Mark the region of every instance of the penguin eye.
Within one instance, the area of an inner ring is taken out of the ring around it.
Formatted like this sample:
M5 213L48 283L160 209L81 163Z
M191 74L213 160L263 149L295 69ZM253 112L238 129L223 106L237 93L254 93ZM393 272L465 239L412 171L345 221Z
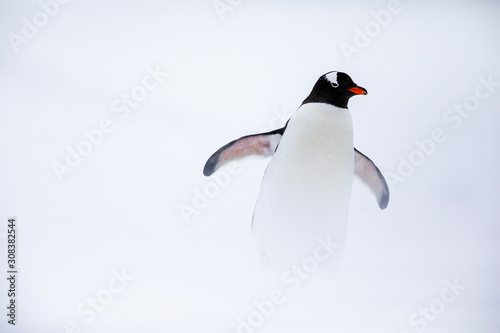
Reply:
M331 82L331 86L334 88L336 88L340 85L336 82Z

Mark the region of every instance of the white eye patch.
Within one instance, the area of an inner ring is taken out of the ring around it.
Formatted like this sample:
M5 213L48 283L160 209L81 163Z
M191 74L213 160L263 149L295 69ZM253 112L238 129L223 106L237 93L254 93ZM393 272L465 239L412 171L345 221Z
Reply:
M333 87L338 87L339 83L338 85L337 78L337 73L339 72L332 72L327 74L326 75L326 79L330 82Z

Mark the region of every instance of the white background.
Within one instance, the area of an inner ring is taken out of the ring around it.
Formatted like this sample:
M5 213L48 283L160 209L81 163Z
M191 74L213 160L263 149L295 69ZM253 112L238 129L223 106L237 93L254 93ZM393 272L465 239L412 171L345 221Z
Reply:
M210 0L182 4L172 1L73 1L65 5L16 51L8 36L21 35L24 23L42 10L38 2L3 0L0 5L0 213L1 271L6 272L7 217L17 217L18 244L17 326L7 325L7 280L0 282L0 332L64 332L67 324L73 322L77 332L237 332L238 317L246 318L256 309L251 303L268 298L273 288L286 292L286 299L255 332L499 332L500 289L499 158L500 85L455 129L442 117L475 93L481 77L500 83L499 1L400 1L398 13L349 59L341 50L342 42L355 46L355 33L376 21L371 13L388 9L388 1L272 1L241 1L220 17ZM370 193L359 184L354 184L347 238L348 246L340 276L327 282L309 278L295 294L279 280L258 281L258 252L251 235L250 222L266 160L246 161L199 213L184 219L179 208L193 205L194 194L215 180L203 177L202 168L209 155L229 140L285 124L276 120L276 110L292 113L306 96L319 76L331 70L345 71L370 94L352 99L349 105L354 122L355 146L375 161L385 175L398 175L403 160L418 156L416 140L431 139L433 130L441 128L447 137L400 182L392 183L389 207L381 212ZM114 130L60 182L53 170L53 162L65 163L67 149L86 139L81 131L95 129L103 118L110 118ZM142 83L149 66L170 73L124 120L114 113L110 104ZM104 297L114 272L124 270L134 278L91 319L76 312L89 298ZM439 300L447 281L467 287L448 305ZM438 313L430 320L411 324L410 318L431 304Z

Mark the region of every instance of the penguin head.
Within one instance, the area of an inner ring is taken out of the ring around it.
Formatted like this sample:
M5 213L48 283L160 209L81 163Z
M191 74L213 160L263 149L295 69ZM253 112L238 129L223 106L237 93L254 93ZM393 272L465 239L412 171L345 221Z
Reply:
M347 109L348 100L355 95L367 95L367 90L355 84L351 78L346 74L342 72L333 71L325 74L320 77L314 86L311 92L302 104L311 103L324 103L331 104L338 107Z

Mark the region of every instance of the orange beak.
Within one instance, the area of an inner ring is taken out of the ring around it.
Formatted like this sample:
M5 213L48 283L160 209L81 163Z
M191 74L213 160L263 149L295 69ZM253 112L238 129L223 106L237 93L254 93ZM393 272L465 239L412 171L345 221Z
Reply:
M361 87L352 87L347 89L357 95L365 95L367 94L367 90Z

